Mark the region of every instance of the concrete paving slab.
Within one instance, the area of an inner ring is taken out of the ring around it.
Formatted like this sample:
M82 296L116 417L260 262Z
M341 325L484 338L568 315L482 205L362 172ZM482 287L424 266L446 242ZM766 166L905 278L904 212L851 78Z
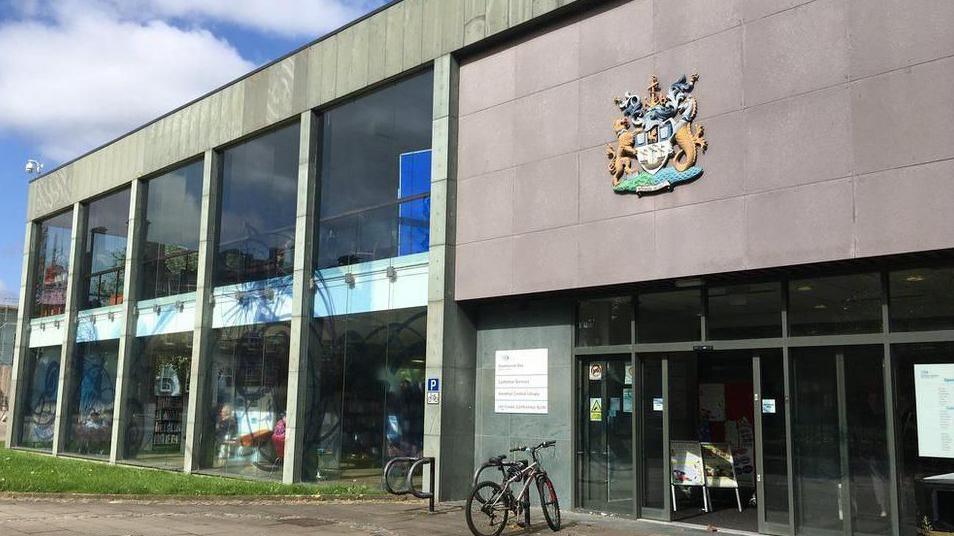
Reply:
M0 535L36 534L44 535L189 536L220 535L265 536L319 534L326 536L352 536L363 535L386 536L456 536L469 534L460 504L441 504L434 515L427 513L425 503L416 501L296 502L265 500L198 500L191 502L161 499L140 500L48 498L7 496L0 498ZM702 531L667 525L564 511L564 526L560 536L702 536ZM528 534L551 534L538 509L531 513L532 527ZM514 525L503 533L509 535L528 533Z

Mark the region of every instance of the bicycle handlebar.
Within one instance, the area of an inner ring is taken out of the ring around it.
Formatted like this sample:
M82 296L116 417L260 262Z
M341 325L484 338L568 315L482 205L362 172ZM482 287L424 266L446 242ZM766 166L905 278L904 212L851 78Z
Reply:
M532 447L527 447L525 446L512 448L509 452L528 452L533 453L540 449L547 448L554 446L556 442L551 440L543 442L536 446Z

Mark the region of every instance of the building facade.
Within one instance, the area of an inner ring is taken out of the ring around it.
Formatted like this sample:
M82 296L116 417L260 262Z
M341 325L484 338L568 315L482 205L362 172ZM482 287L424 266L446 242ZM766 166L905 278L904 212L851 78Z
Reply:
M951 529L954 419L945 382L954 380L954 202L954 97L944 89L954 81L954 8L939 0L690 1L402 0L31 182L7 445L187 471L295 481L379 478L383 463L394 456L435 456L440 499L463 498L481 461L520 445L556 440L544 459L565 507L773 534L910 534Z

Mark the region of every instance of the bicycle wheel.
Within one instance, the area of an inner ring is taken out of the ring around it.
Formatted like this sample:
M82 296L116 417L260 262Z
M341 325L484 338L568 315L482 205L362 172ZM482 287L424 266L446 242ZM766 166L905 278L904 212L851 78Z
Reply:
M541 508L548 526L553 531L559 531L561 527L561 517L557 494L551 480L545 475L537 478L537 487L539 492Z
M509 512L508 506L502 495L502 488L494 482L486 481L477 485L467 499L465 511L465 516L468 527L474 536L499 536L505 528Z

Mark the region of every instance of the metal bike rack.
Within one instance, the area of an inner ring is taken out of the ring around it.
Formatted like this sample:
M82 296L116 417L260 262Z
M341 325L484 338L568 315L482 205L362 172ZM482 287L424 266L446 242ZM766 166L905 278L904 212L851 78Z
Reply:
M386 465L384 469L383 482L385 490L394 495L412 495L417 498L429 500L428 511L434 513L435 496L433 491L435 480L435 459L432 457L397 457L390 460ZM390 472L401 464L406 464L409 466L405 480L404 487L398 490L392 488L389 476ZM416 471L421 468L423 478L423 465L429 465L429 472L430 492L421 491L415 488L413 481L413 477Z

